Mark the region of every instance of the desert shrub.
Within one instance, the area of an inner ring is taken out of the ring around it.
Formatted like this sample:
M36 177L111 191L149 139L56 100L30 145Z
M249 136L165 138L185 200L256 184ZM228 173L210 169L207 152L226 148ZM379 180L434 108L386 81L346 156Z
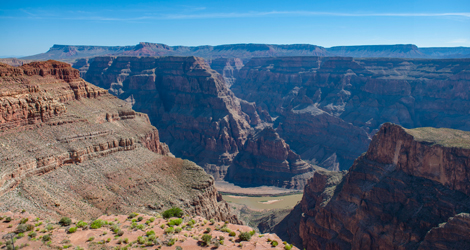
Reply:
M70 218L66 217L62 217L60 221L59 222L60 225L63 226L67 226L71 225L72 221Z
M124 231L120 230L116 233L118 236L122 236L124 233Z
M39 222L35 224L35 227L41 226L43 223L41 222Z
M272 246L274 247L278 246L278 242L275 240L274 239L271 243Z
M46 230L49 231L53 230L54 228L52 224L48 224L46 227Z
M82 228L87 226L89 224L83 221L78 221L76 224L76 226Z
M175 250L183 250L181 246L176 246Z
M143 230L145 226L143 225L145 224L140 224L136 226L137 229L142 230Z
M175 244L176 243L176 239L174 238L170 239L167 243L167 246L171 246Z
M230 232L232 231L230 229L224 226L225 227L222 227L220 231L223 232L231 233Z
M19 224L16 229L15 232L18 233L23 233L27 231L32 231L34 228L34 226L30 224Z
M180 227L176 227L175 229L175 233L180 233L182 229Z
M138 216L139 214L134 212L134 213L129 214L128 218L131 219Z
M148 240L153 241L157 238L156 237L155 235L149 235L148 238Z
M101 228L104 224L105 226L105 222L102 220L98 219L94 221L93 221L90 226L91 229L96 229Z
M129 243L129 240L130 239L126 238L122 241L127 244Z
M210 243L212 239L212 236L208 234L204 234L202 237L202 239L203 243L207 246L209 246Z
M93 237L90 237L90 239L89 237L87 241L92 241L96 238Z
M26 224L24 223L28 222L29 219L28 218L24 218L20 220L20 224Z
M69 234L74 233L77 231L77 227L72 227L70 228L69 228L68 232Z
M204 232L209 233L211 232L211 228L207 227L209 228L206 228L206 231Z
M165 224L163 224L159 227L162 229L166 228L165 227Z
M250 232L241 232L239 235L239 240L242 241L250 241L251 237L251 236Z
M171 219L168 224L169 224L169 226L179 225L182 224L183 220L182 218L177 218L179 219Z
M45 242L46 242L51 240L51 235L49 234L44 235L42 237L42 241Z
M5 218L4 222L7 223L12 221L13 219L12 218L8 216L8 217Z
M151 217L149 220L151 221L149 222L154 222L155 221L155 217Z
M174 233L174 228L173 227L169 227L165 229L164 232L165 234L169 234Z
M291 250L292 249L292 245L288 244L286 244L284 248L286 250Z
M236 234L234 231L230 231L229 236L233 237L237 235Z
M253 230L249 232L252 237L256 232L255 231L255 230Z
M107 238L106 241L108 244L111 240L111 238Z
M24 233L19 233L15 236L18 238L20 238L24 237Z
M138 220L139 222L143 220L143 218L144 217L140 216L137 218L137 222Z
M224 240L225 239L224 236L219 236L219 237L220 240Z
M36 232L32 232L28 233L28 236L32 238L34 238L38 235L37 234Z
M167 210L163 212L162 216L165 218L176 217L181 217L183 216L183 212L180 208L176 207L172 207L172 208Z
M210 219L210 223L213 224L215 223L215 220L214 219Z
M155 235L155 232L152 230L148 231L146 233L147 236L154 235Z

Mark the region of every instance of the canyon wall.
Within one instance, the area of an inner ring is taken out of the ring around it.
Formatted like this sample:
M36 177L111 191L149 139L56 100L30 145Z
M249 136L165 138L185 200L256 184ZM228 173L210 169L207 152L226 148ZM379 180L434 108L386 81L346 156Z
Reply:
M238 154L250 147L246 145L248 137L256 131L261 130L272 122L269 115L252 103L240 100L229 90L222 76L208 66L202 58L192 57L96 57L91 64L85 76L86 80L106 89L120 98L127 101L135 110L148 114L151 122L159 129L162 141L168 144L172 153L179 157L194 161L219 180L225 178L230 166L232 173L230 179L240 181L250 185L271 184L293 188L302 188L314 170L310 164L303 162L302 170L292 170L290 177L282 176L281 170L274 165L263 165L266 176L255 180L237 177L246 174L238 167L244 164L239 161L250 159L238 157L236 167L233 163ZM299 158L291 153L292 166L298 165ZM285 177L278 180L270 180L269 176L275 175ZM285 141L277 146L287 151ZM275 164L286 164L290 164L286 158ZM251 168L261 168L262 164L250 164ZM221 61L224 69L228 61Z
M373 139L366 153L359 157L348 172L317 171L304 189L304 195L300 203L282 224L291 226L277 229L307 249L466 249L470 247L469 235L470 187L470 133L458 130L429 128L405 129L397 125L386 123L380 129Z
M255 103L259 107L268 111L273 118L276 131L302 159L329 169L348 169L356 157L366 150L371 137L383 122L393 122L409 128L425 126L444 127L466 130L470 130L470 119L468 115L470 82L470 59L444 59L440 60L420 59L392 59L388 58L364 59L355 59L348 57L279 57L277 58L254 58L243 67L231 89L240 98Z
M97 217L105 213L127 213L136 211L147 212L151 210L163 211L173 206L179 206L190 214L230 221L238 223L238 219L232 215L228 205L215 190L213 178L205 173L203 169L192 162L176 158L171 155L166 144L160 142L158 130L150 124L148 116L130 109L126 103L113 96L103 89L90 84L79 77L79 71L62 62L49 61L31 63L18 67L0 64L0 189L0 211L25 210L48 217L68 216L79 219Z
M340 56L363 57L369 58L374 57L397 58L470 58L470 47L449 47L419 48L415 45L411 44L379 45L345 46L338 46L329 48L308 44L290 44L286 45L266 44L231 44L212 46L208 45L198 46L172 46L156 43L142 42L136 45L126 46L97 46L75 45L53 45L47 52L21 58L29 60L45 60L52 59L70 62L80 58L90 58L98 56L117 56L121 55L130 56L195 56L202 57L209 61L218 58L239 58L245 62L254 57L306 56Z

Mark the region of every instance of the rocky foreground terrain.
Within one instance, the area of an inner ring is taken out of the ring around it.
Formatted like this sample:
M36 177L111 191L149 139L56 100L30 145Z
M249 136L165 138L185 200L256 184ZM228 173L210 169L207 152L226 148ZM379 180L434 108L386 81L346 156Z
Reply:
M317 171L305 188L302 201L277 227L278 233L307 249L470 249L470 132L448 129L425 128L405 129L397 125L386 123L380 129L373 139L366 153L358 158L348 172Z
M248 102L239 99L229 90L223 77L208 66L202 58L194 57L96 57L89 66L84 77L88 81L108 90L131 105L135 110L148 114L151 122L158 127L161 140L169 145L170 150L175 155L195 162L218 180L227 179L245 185L259 185L265 184L291 188L302 189L307 179L311 177L315 168L312 164L302 161L300 157L292 151L284 140L273 130L269 129L272 121L267 112ZM252 172L255 177L246 174Z
M303 160L331 170L341 170L348 169L356 158L367 149L371 138L382 123L391 122L410 128L427 126L452 128L470 131L470 117L468 113L470 106L470 59L444 59L440 60L420 59L396 59L386 58L364 59L354 59L350 57L278 57L276 58L253 58L239 71L237 79L230 88L236 96L249 102L254 102L258 108L268 111L274 122L275 130Z
M104 215L94 220L67 220L53 221L36 217L26 212L20 213L9 212L0 214L0 234L2 238L0 246L11 246L11 238L14 238L15 247L22 249L139 249L262 249L299 249L286 242L282 242L275 234L257 234L250 227L233 224L227 222L209 221L199 216L185 216L180 219L175 217L164 219L160 214L150 215L132 213L128 215ZM249 235L249 238L239 236L242 234Z
M160 142L158 130L151 125L147 115L133 111L126 103L110 94L105 90L88 83L79 77L79 71L62 62L48 61L31 63L18 67L0 64L0 198L0 211L13 211L24 209L43 218L58 218L64 215L79 219L97 217L105 213L113 213L148 212L159 211L175 206L182 208L186 213L235 223L239 223L238 219L231 214L230 208L218 193L214 186L214 179L193 162L173 157L166 144Z

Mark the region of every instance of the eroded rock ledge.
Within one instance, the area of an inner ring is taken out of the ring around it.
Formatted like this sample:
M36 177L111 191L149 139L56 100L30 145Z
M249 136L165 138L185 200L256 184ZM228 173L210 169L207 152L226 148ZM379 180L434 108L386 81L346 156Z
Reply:
M176 205L183 208L187 213L237 223L241 223L231 212L227 203L221 199L214 186L214 179L195 163L172 157L167 145L161 143L158 131L151 125L147 115L133 111L126 103L113 96L103 89L88 83L79 77L79 71L64 63L53 61L29 63L17 68L0 63L0 189L0 211L11 211L24 209L49 217L59 217L65 215L76 218L98 217L104 213L127 213L133 211L164 210Z
M470 246L468 239L469 231L467 214L470 210L469 184L470 172L470 133L451 129L420 128L408 130L393 124L385 123L374 137L368 151L357 159L348 173L323 171L316 172L305 188L303 199L290 216L301 222L296 225L290 222L289 234L294 240L296 231L301 236L297 243L308 249L452 249L457 246L466 248Z

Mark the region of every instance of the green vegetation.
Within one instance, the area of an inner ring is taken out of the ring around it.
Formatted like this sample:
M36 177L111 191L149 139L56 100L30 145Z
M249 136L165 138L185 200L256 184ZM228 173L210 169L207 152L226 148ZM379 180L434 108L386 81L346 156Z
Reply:
M10 217L6 217L4 221L6 223L11 222L13 219Z
M24 223L28 222L29 219L28 218L24 218L20 220L20 224L26 224Z
M102 220L98 219L94 221L93 221L90 226L91 229L96 229L101 228L104 224L105 226L105 222Z
M278 242L275 240L274 239L271 243L272 246L274 247L278 246Z
M286 250L291 250L293 246L294 245L289 244L286 244L284 248Z
M175 244L176 243L176 239L174 238L170 239L167 243L167 246L171 246Z
M209 246L212 239L212 236L208 234L204 234L202 237L202 239L203 243L207 246Z
M90 237L90 239L89 237L87 241L91 241L90 242L94 240L95 238L94 237Z
M170 226L178 225L182 224L183 220L182 218L178 218L176 219L170 219L169 223L167 224Z
M137 218L137 222L138 220L139 222L143 220L143 218L144 217L140 216Z
M134 213L129 214L128 218L131 219L138 216L139 214L134 212Z
M68 233L71 234L76 232L77 231L77 227L71 227L70 229L69 227Z
M250 232L241 232L239 235L239 240L242 241L250 241L251 237L252 236Z
M28 233L28 236L31 238L35 238L37 235L37 233L35 232L32 232Z
M66 217L62 217L60 221L59 222L60 225L63 226L67 226L71 225L72 221L70 218Z
M51 240L51 235L49 234L44 235L42 236L42 240L43 242L47 242Z
M181 217L183 216L183 212L180 208L176 207L172 207L172 208L167 210L163 212L162 216L165 218L176 217Z
M89 224L83 221L78 221L76 224L77 227L83 228L87 226Z
M232 231L229 233L229 236L233 237L236 236L236 233Z
M175 233L180 233L182 229L180 227L176 227L175 229Z
M174 233L174 228L173 227L169 227L165 229L164 232L166 234L170 234Z

